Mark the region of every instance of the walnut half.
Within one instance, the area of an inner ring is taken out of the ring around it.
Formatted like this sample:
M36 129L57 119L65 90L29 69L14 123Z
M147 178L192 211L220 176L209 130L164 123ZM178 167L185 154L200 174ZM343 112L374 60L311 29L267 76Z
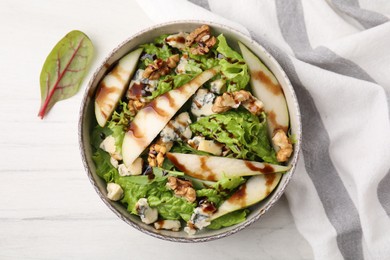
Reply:
M161 59L155 59L153 63L148 65L145 69L143 73L143 78L147 78L151 80L156 80L160 78L162 76L169 74L170 70L176 67L178 62L180 58L178 54L176 54L171 56L165 61Z
M277 153L277 158L278 162L284 162L288 160L288 159L291 155L293 151L293 147L286 134L282 129L277 129L276 131L275 129L272 139L275 145L279 146L280 149Z
M211 35L210 28L208 25L201 25L203 26L197 28L186 37L186 46L192 46L190 49L191 54L198 55L203 55L209 52L210 48L212 48L216 43L217 42L215 37Z
M196 193L190 181L182 180L172 176L168 177L167 187L168 187L174 191L175 195L180 196L185 198L190 202L194 202L196 199Z
M233 108L237 108L240 104L244 107L250 112L255 115L259 115L263 110L263 103L249 92L244 90L239 90L241 91L237 91L229 93L225 93L221 96L219 96L215 99L215 103L213 104L212 111L215 113L220 113L225 112Z

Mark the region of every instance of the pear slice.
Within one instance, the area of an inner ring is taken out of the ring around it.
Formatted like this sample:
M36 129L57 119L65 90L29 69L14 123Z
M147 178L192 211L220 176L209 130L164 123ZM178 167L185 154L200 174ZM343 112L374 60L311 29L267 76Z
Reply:
M128 130L125 135L122 146L122 154L125 165L131 165L133 162L153 140L156 137L169 121L191 96L195 93L198 88L213 77L220 71L220 67L214 67L214 68L204 71L187 83L180 87L172 90L156 98L150 103L138 112L134 119L131 123Z
M179 170L192 177L208 181L218 181L225 177L249 176L266 174L278 172L284 172L290 169L290 166L284 166L237 159L231 158L212 156L207 156L191 154L173 153L168 153L167 157L175 166Z
M252 176L246 183L242 184L238 190L228 199L222 203L218 209L210 218L210 220L213 220L224 215L237 210L246 208L259 202L268 196L275 188L281 179L282 173L271 173L271 174Z
M121 99L135 71L140 56L143 50L142 47L131 52L119 60L118 64L114 67L110 73L106 75L100 83L95 100L95 113L96 119L98 123L101 127L104 127L108 119L110 118L118 103Z
M249 50L245 45L240 42L238 42L243 57L248 66L251 77L250 84L254 95L262 101L264 105L264 109L267 114L268 122L269 135L273 135L275 129L282 129L286 134L289 127L289 115L286 100L282 89L278 81L269 69L262 63L260 59ZM273 145L277 152L280 148Z

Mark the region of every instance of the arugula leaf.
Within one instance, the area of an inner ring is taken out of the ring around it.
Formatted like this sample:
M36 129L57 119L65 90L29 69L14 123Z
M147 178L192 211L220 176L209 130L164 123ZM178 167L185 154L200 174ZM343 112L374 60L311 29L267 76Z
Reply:
M83 32L75 30L70 32L58 42L47 57L44 64L40 75L41 105L38 116L43 119L47 112L53 107L56 102L69 98L75 95L80 88L80 85L88 69L93 55L94 49L91 41Z

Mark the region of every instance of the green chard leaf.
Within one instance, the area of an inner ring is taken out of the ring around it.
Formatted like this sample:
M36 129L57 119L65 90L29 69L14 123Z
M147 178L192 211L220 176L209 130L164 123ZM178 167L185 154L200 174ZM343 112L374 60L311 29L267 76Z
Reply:
M93 55L94 49L91 41L84 33L74 30L69 33L56 44L46 59L40 75L41 101L41 106L38 116L43 118L46 114L54 105L57 102L71 97L77 93L80 87L80 85L89 67Z

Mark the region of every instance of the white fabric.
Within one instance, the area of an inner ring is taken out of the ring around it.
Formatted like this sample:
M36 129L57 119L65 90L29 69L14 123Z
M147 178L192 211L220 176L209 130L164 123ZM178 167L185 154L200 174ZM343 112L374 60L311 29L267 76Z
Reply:
M190 2L183 0L167 0L163 1L139 0L139 4L155 23L181 19L196 19L214 21L229 25L253 37L262 44L266 43L274 49L273 53L289 75L295 86L299 100L313 101L314 105L307 103L300 103L303 117L318 115L317 125L322 131L318 137L330 141L328 146L316 143L306 143L294 177L285 191L297 228L312 246L316 259L390 259L390 239L389 196L383 198L384 192L390 192L379 185L383 179L390 176L390 130L389 114L390 72L390 23L386 21L390 7L390 1L363 1L360 7L358 1L327 1L323 0L279 1L194 0ZM303 142L317 135L315 127L311 128L311 119L305 119L303 127ZM329 166L312 163L318 151L325 149L330 159ZM320 181L319 175L335 173L337 180L328 182L337 184L337 190ZM301 34L302 38L294 39L294 33ZM299 16L299 10L303 16L301 20L292 16ZM292 22L297 22L296 27L288 27ZM305 36L308 42L305 46ZM292 28L292 32L285 28Z

